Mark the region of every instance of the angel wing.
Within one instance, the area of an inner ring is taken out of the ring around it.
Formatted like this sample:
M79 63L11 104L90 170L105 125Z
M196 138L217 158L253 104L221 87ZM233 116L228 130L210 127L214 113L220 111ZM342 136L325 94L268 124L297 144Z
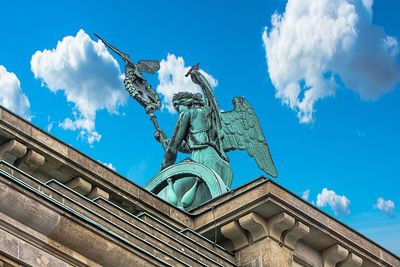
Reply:
M222 112L220 116L221 120L222 141L222 145L225 152L238 149L241 150L247 150L249 156L253 157L260 169L273 177L277 177L277 172L268 147L267 143L256 115L252 107L247 100L241 97L235 97L233 100L234 110L227 112Z

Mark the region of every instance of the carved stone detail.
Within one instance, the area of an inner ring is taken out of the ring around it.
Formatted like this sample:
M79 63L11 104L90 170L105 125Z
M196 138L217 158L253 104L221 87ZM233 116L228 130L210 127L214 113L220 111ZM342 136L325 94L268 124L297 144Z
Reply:
M67 183L67 186L83 195L84 195L88 194L91 190L92 189L92 185L81 177L77 177Z
M0 159L8 162L12 164L13 164L15 160L24 156L27 150L27 147L14 139L13 139L0 146Z
M337 263L343 260L348 256L349 252L348 250L338 244L336 244L324 250L322 254L323 258L323 267L335 267Z
M231 222L221 227L221 231L222 235L229 239L232 243L234 247L235 250L238 250L248 245L248 239L245 233L241 227L240 226L238 222L234 221Z
M29 150L23 157L19 159L15 162L15 166L23 170L26 170L33 171L40 167L40 166L44 164L45 160L45 157L38 153L32 150Z
M309 234L310 230L310 228L308 226L301 222L297 221L294 226L285 233L283 238L284 244L288 246L289 248L294 249L295 247L296 242L300 239L305 237L305 236Z
M239 221L240 225L245 229L250 232L251 235L254 242L259 240L266 236L268 233L268 228L266 220L260 216L253 212L250 213L240 218Z
M362 265L363 261L363 259L357 255L352 252L350 252L348 257L343 261L338 264L338 267L357 267Z
M292 227L295 223L295 219L291 216L284 212L282 212L268 219L267 222L268 227L269 231L269 235L277 240L282 240L281 236L284 231Z
M96 186L96 187L93 188L87 196L88 198L93 199L97 197L101 197L105 199L109 199L109 193L108 193L105 191Z

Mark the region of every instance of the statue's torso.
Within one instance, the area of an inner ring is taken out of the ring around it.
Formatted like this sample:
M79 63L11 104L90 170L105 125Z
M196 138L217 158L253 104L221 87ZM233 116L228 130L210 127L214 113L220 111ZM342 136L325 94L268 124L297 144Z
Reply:
M203 148L210 145L214 140L210 140L209 133L211 126L210 120L208 116L208 111L203 108L193 108L188 111L190 116L190 125L188 131L187 142L190 148L193 149Z

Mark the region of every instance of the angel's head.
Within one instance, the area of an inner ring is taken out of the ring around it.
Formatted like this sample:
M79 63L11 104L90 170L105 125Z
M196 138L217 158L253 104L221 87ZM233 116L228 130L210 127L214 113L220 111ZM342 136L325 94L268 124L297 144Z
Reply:
M193 107L200 107L204 106L204 102L201 94L197 93L185 92L179 92L175 94L174 95L172 99L172 103L174 107L179 113L185 110L189 109Z

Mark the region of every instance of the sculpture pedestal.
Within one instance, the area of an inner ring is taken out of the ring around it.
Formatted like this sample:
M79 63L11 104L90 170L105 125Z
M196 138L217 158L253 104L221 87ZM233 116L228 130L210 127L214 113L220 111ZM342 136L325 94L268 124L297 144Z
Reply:
M171 166L161 171L149 181L145 188L168 202L185 210L188 210L229 191L219 175L215 172L206 166L190 160L185 160L182 162Z

